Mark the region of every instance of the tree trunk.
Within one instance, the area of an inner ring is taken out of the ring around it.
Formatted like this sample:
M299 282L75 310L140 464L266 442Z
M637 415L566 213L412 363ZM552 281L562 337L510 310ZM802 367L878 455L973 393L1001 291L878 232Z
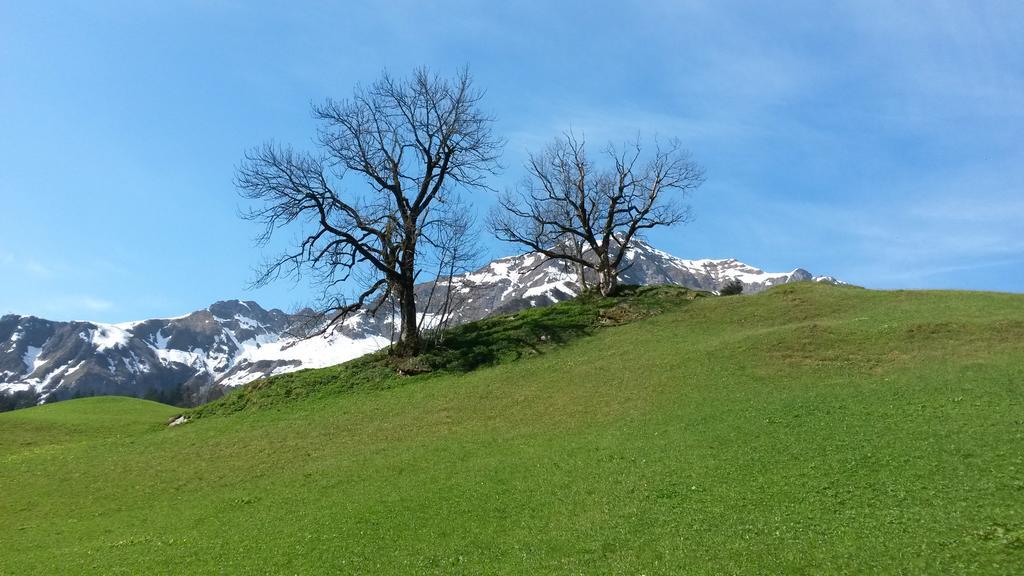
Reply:
M418 355L420 348L420 340L417 322L417 316L413 285L411 281L403 281L396 293L399 301L400 321L400 334L395 350L396 355L406 357Z
M411 243L403 250L399 265L401 272L401 277L396 292L399 302L401 328L396 350L397 356L410 357L420 353L420 339L415 297L415 244ZM407 232L407 238L414 237L414 233L410 234Z
M577 275L580 292L582 294L588 290L588 285L585 274L586 273L586 269L582 263L574 262ZM574 254L577 258L583 258L583 249L581 244L574 241L573 240Z
M616 291L618 284L617 272L610 266L604 266L599 271L599 285L600 291L603 296L610 296Z
M575 263L576 272L578 280L579 289L581 294L587 291L588 287L585 275L586 270L582 264Z

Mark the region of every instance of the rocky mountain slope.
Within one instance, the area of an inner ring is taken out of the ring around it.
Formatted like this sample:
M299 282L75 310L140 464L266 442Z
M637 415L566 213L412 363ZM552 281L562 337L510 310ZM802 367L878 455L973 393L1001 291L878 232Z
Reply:
M228 389L268 375L339 363L388 345L396 324L390 313L356 314L331 333L306 339L296 338L288 331L300 318L275 309L266 311L255 302L222 301L185 316L115 324L88 322L56 322L29 316L7 315L0 318L0 393L27 395L33 401L55 401L78 396L129 395L185 405L207 401ZM546 260L535 252L496 260L472 273L418 286L418 300L427 328L447 316L450 323L468 322L492 314L545 305L574 297L579 291L575 274L560 263ZM674 284L713 292L734 278L742 281L747 294L779 284L808 280L836 282L832 277L816 277L801 268L787 273L769 273L734 260L683 260L641 242L629 251L621 278L625 284ZM450 312L441 309L445 294L450 294Z

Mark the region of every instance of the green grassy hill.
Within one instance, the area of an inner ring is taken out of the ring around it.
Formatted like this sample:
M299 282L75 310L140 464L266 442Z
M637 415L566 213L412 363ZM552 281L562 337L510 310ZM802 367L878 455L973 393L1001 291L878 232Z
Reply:
M644 290L620 300L584 300L462 327L422 361L398 368L413 376L397 376L380 354L341 367L297 373L262 382L194 412L186 426L163 426L176 409L140 400L95 398L0 414L0 574L92 573L615 574L843 573L1020 574L1024 568L1024 296L957 292L886 292L808 284L783 286L752 297L692 298L684 291Z

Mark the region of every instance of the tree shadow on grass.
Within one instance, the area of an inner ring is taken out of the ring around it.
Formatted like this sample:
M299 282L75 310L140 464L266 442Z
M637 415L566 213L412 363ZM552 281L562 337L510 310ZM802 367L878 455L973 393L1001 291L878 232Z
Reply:
M541 354L547 350L592 334L598 327L628 323L659 312L667 303L694 299L698 293L677 287L667 286L647 287L623 286L614 297L601 297L595 294L585 294L573 300L548 307L527 309L514 314L494 317L451 328L439 334L431 334L424 352L416 362L421 371L465 372Z
M596 326L597 308L587 309L582 306L564 305L547 309L522 311L516 314L488 319L470 325L455 327L431 340L421 359L431 370L465 372L541 354L545 349L564 344L591 333Z

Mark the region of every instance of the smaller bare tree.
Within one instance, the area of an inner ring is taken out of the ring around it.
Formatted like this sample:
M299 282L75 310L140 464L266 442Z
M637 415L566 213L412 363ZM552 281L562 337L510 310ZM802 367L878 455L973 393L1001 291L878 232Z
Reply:
M596 274L598 290L606 296L615 291L624 258L632 241L647 230L690 221L691 209L683 200L704 182L704 171L681 146L678 140L671 140L666 147L656 144L648 155L640 141L622 149L609 145L605 150L608 168L599 168L587 157L584 139L577 139L570 131L538 153L530 155L527 165L528 176L519 187L502 195L489 217L489 226L500 240L520 244L549 258L570 263L576 267L581 289L587 289L586 271Z

